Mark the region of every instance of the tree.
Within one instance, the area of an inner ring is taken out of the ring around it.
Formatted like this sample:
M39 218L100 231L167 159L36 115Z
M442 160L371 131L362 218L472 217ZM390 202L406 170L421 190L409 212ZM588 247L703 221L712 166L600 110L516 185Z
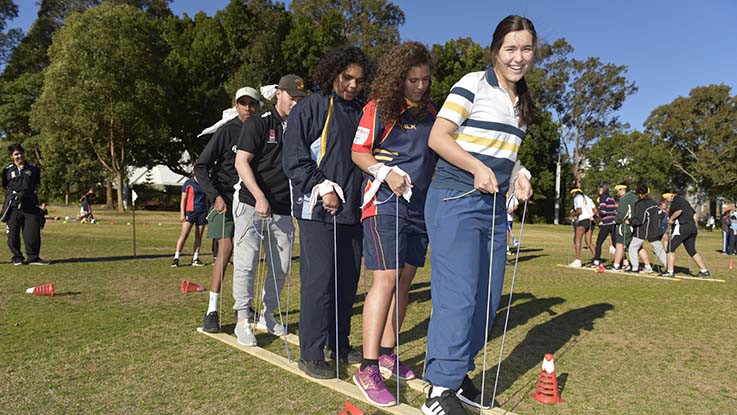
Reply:
M3 67L8 61L11 51L19 43L22 36L22 30L15 28L6 31L8 21L14 19L18 14L18 9L16 4L11 0L0 0L0 67Z
M332 9L323 14L318 22L309 16L292 13L292 28L285 38L282 47L287 73L303 74L306 82L310 82L309 74L327 52L347 42L341 31L344 20L342 15L338 10Z
M645 127L647 133L667 144L670 158L677 173L672 176L672 184L683 189L692 186L712 198L722 194L734 193L734 187L737 182L737 173L732 162L737 159L737 96L730 96L731 87L723 84L692 88L688 97L680 97L668 104L656 108L646 120Z
M484 54L481 46L470 38L460 38L450 40L442 45L432 45L431 52L435 67L433 73L433 78L431 88L431 98L437 105L442 106L452 86L466 74L471 72L483 70L486 65L484 61Z
M290 5L294 18L298 20L305 18L307 21L318 22L326 26L320 26L331 30L340 30L339 35L322 33L329 40L338 37L345 39L347 43L360 47L375 60L399 42L400 37L398 27L404 23L405 19L404 12L396 5L390 1L384 0L293 0ZM337 26L337 17L342 17L343 23Z
M76 151L80 158L91 157L116 181L118 209L123 210L123 179L129 165L146 165L151 163L148 149L168 143L168 135L162 115L165 95L162 87L165 83L163 65L165 46L151 19L143 12L132 7L104 4L70 17L65 25L55 36L49 52L50 60L41 96L32 109L32 120L34 127L39 129L45 144L62 152Z

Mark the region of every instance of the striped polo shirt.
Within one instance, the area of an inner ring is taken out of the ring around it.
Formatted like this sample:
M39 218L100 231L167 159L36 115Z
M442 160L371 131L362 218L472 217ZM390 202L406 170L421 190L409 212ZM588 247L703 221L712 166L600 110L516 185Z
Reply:
M484 71L468 73L453 86L443 106L437 116L448 120L459 126L453 136L461 147L494 171L501 193L507 193L510 177L516 161L519 149L525 134L526 125L520 128L514 105L507 93L499 84L492 67ZM473 175L441 159L438 163L433 186L441 188L457 190L465 192L472 189L474 184Z

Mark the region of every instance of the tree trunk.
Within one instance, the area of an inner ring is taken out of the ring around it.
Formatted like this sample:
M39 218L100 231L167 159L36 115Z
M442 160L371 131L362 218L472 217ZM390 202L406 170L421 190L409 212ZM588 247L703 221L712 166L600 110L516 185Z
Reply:
M124 212L123 195L123 176L121 171L117 171L116 174L117 193L118 211L120 212Z
M105 180L106 190L106 207L109 209L113 209L113 204L112 187L112 183L110 179L106 176Z

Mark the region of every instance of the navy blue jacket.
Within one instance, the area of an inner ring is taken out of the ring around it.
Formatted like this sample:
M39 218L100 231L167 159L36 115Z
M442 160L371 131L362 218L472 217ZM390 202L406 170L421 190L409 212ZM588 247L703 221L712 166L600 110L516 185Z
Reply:
M292 215L299 219L332 222L332 216L324 210L320 201L311 212L308 206L312 188L326 179L336 183L342 188L346 200L341 205L335 220L341 224L358 224L360 219L361 173L352 161L351 154L352 143L361 114L362 104L357 100L345 101L334 93L327 95L315 93L299 101L291 111L288 126L284 134L283 167L290 181L292 200ZM322 137L331 100L333 104L326 136Z

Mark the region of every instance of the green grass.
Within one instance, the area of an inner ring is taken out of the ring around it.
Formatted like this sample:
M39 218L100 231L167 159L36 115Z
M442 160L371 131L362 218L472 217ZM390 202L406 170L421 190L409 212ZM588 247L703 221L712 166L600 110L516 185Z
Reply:
M195 332L206 307L207 293L180 294L178 288L183 278L208 286L211 267L170 268L171 255L180 227L175 213L137 212L137 258L132 257L132 229L129 216L100 210L97 225L49 222L43 234L42 256L54 262L50 267L13 267L7 258L0 262L0 412L18 414L100 413L133 414L338 414L346 398ZM570 227L546 225L526 225L499 382L499 403L516 414L734 414L737 371L737 271L727 271L727 258L717 252L721 244L721 232L701 232L697 245L716 278L726 279L725 284L694 281L674 282L581 271L554 266L572 260ZM430 307L429 266L417 275L402 336L401 357L421 374ZM555 353L556 370L567 404L544 406L529 398L546 352ZM499 353L503 309L488 347L487 390L491 391ZM297 333L299 296L298 260L294 263L291 282L290 332ZM26 288L51 281L56 281L57 297L42 297L23 294ZM231 331L231 276L227 276L224 287L222 320ZM360 344L362 296L358 297L353 322L352 343ZM265 348L286 356L282 341L260 333L259 340ZM403 390L403 402L419 407L423 398L413 391ZM74 215L76 209L54 208L51 215ZM686 269L685 252L680 248L678 265ZM482 359L479 355L475 378L480 384ZM365 404L356 404L367 413L382 413ZM202 260L210 261L208 243ZM298 348L290 347L293 359L298 356ZM508 286L501 303L507 306ZM513 272L508 268L507 285Z

